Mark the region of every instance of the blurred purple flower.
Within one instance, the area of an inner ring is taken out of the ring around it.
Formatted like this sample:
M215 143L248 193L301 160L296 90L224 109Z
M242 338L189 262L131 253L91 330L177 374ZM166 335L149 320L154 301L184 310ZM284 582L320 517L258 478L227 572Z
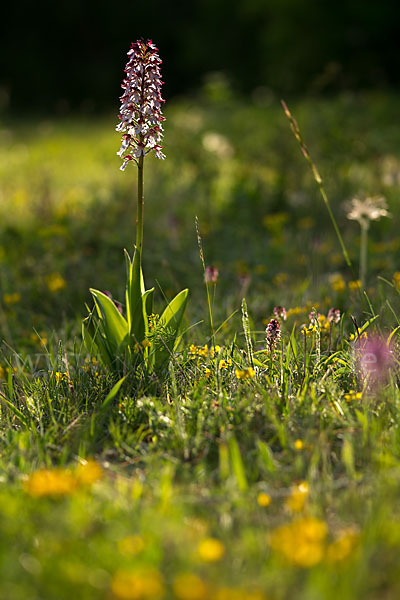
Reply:
M217 282L219 274L219 272L217 268L211 265L206 267L204 275L205 282L208 283L212 282L215 283Z
M394 361L392 353L386 339L378 335L375 335L369 338L358 338L354 346L357 371L362 379L367 380L371 386L385 383L389 376L390 370L394 365Z
M340 321L341 316L340 311L339 309L330 308L328 312L328 322L332 324L338 324Z
M275 306L273 310L273 313L276 319L280 319L284 321L286 321L287 317L287 313L285 307L281 306Z

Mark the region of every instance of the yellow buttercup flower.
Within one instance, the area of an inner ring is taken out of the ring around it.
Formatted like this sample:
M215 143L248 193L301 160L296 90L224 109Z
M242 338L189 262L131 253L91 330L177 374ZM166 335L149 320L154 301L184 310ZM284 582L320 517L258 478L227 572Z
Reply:
M160 574L156 569L149 568L135 571L120 570L116 572L113 577L111 585L113 596L119 600L157 600L164 596L164 585L163 580Z
M4 294L3 299L4 303L9 306L11 306L17 303L21 300L21 296L20 293L16 292L14 293L8 293Z
M285 503L286 507L293 512L299 512L303 511L309 494L309 486L307 482L303 481L296 485L292 490Z
M200 559L205 562L216 562L222 559L225 553L225 548L221 541L215 538L206 538L201 541L198 547L197 552Z
M46 278L46 282L49 290L53 293L55 293L65 288L66 286L66 282L62 276L58 273L54 273L50 275Z
M275 529L270 536L270 544L272 548L276 552L289 562L300 567L309 568L314 566L321 562L324 556L325 548L325 542L327 534L327 528L325 522L313 517L304 517L293 522Z
M173 582L173 587L174 597L177 600L207 600L209 597L209 591L207 586L201 578L195 574L191 573L182 573L175 578Z
M45 496L56 497L60 497L69 495L74 492L77 486L77 481L73 474L70 470L62 469L42 469L30 475L24 486L27 493L31 496L36 498Z
M268 494L264 492L260 492L257 497L257 502L260 506L265 507L269 506L271 502L271 498Z
M256 373L254 369L251 367L246 368L248 369L241 370L237 369L235 370L235 374L237 379L242 380L251 379L255 377Z

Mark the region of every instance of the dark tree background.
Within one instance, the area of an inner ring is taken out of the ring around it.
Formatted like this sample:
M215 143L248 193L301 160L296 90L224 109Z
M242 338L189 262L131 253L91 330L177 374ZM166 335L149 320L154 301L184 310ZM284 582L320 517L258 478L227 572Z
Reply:
M115 107L129 43L140 37L151 37L158 46L164 62L165 95L169 97L199 89L207 72L224 71L238 92L246 94L261 86L266 86L279 93L324 93L344 89L398 87L400 80L400 54L398 50L398 0L336 0L330 3L319 0L166 0L112 2L104 0L20 1L9 2L2 10L0 73L0 105L5 109L30 113L34 111L103 110Z

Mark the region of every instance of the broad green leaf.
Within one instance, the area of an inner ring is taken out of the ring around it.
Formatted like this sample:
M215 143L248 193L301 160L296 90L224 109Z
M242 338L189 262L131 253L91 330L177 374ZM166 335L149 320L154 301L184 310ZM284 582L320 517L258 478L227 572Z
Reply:
M102 292L91 288L90 291L94 298L96 306L104 323L104 331L107 342L114 351L124 342L128 334L128 325L126 320L120 313L112 300Z
M156 368L159 368L168 361L175 347L179 330L187 303L188 289L185 289L178 294L168 305L161 316L157 327L159 339L155 341L155 355L154 360Z
M132 261L131 262L128 254L128 258L130 262L129 273L127 280L126 295L128 322L129 332L134 338L138 339L138 334L145 329L144 319L143 315L140 317L140 309L142 305L142 296L145 292L143 273L141 267L140 253L136 250Z
M137 343L141 343L147 336L148 332L148 325L147 312L146 307L149 296L150 298L154 293L154 287L146 292L141 296L141 302L138 304L136 304L135 312L133 314L131 330L131 335L133 340L133 344Z
M89 354L94 355L100 359L106 366L111 366L112 362L112 358L106 345L100 329L100 323L94 324L95 318L92 314L82 321L82 335L85 346Z

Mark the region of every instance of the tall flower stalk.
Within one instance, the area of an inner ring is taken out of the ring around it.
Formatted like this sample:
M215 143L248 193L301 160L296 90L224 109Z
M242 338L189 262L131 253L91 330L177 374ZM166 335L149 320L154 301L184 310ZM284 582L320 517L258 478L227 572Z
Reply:
M122 135L121 147L117 153L123 161L120 168L124 171L129 163L137 165L137 198L136 241L133 259L125 252L127 272L126 293L126 318L119 310L120 303L115 302L110 295L95 289L90 289L96 307L83 322L83 338L88 351L101 359L104 365L119 374L125 374L130 369L141 369L145 373L164 370L180 342L179 330L187 302L188 290L183 290L169 303L160 317L153 314L153 302L154 288L146 290L142 271L144 192L144 160L147 153L154 152L156 158L164 159L161 143L163 136L163 122L165 118L162 113L163 99L161 95L162 84L160 70L161 60L158 55L158 50L151 40L139 40L131 45L125 70L119 118L120 122L116 128Z
M165 101L161 94L161 87L163 83L161 79L160 66L162 62L158 54L158 48L149 40L145 42L140 40L132 44L128 54L129 59L125 67L125 77L121 86L124 91L120 99L121 103L119 116L120 122L115 129L122 133L122 140L120 149L117 154L122 158L123 162L120 169L124 170L129 162L135 163L138 168L137 199L136 244L140 265L143 249L144 178L144 158L147 153L154 151L156 158L165 159L160 143L163 136L163 128L162 123L165 119L162 113L162 106Z
M363 199L353 198L347 206L347 218L358 222L361 228L360 249L360 256L359 277L362 287L365 288L367 275L368 233L371 221L379 220L382 217L389 217L390 215L386 201L382 196L374 196Z

